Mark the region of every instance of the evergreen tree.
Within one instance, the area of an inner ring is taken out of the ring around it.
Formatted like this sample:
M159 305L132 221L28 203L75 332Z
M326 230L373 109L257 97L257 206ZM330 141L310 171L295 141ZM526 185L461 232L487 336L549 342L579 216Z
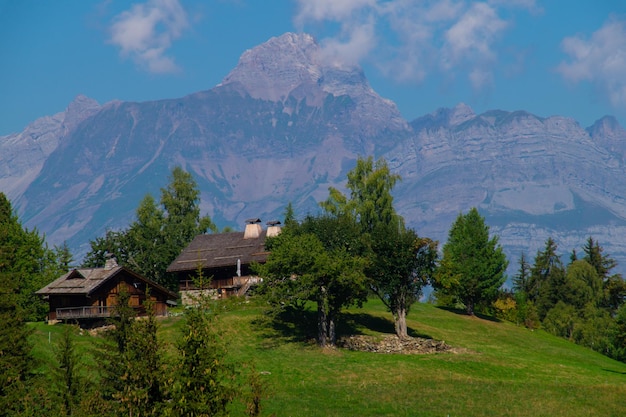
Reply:
M552 238L548 238L544 249L537 252L534 264L532 268L529 283L529 299L535 303L540 319L542 322L548 311L555 306L560 299L559 293L565 282L565 271L560 258L557 254L557 246Z
M531 270L530 265L527 260L525 253L522 253L518 262L519 266L518 273L514 276L512 280L513 286L513 290L517 293L523 293L526 297L529 292L529 283Z
M508 263L496 236L489 238L489 228L476 208L472 208L466 215L460 214L449 231L448 240L443 248L443 256L437 274L435 285L439 291L453 295L464 304L468 314L473 316L475 306L480 303L492 303L497 297L498 291L505 280L505 271Z
M216 318L213 312L209 309L210 305L208 299L202 297L197 306L186 311L184 324L181 331L182 335L178 347L180 358L171 386L172 399L168 404L168 415L197 417L224 416L228 415L228 406L236 397L238 393L234 380L236 375L234 365L228 362L226 349L220 338L216 328Z
M0 251L0 416L12 416L16 414L20 405L20 399L25 396L28 381L32 368L31 345L28 338L30 333L23 318L17 301L18 297L13 276L3 271L3 262L2 255Z
M74 415L80 399L81 388L83 385L79 379L78 370L78 358L75 347L75 342L73 336L73 327L66 324L56 353L56 358L58 362L58 368L55 379L58 384L57 390L62 400L62 408L66 416Z
M104 399L108 401L109 407L121 416L135 415L140 416L159 415L162 411L165 399L163 394L164 372L161 354L161 347L157 337L157 326L154 314L153 304L148 293L144 305L148 314L146 319L135 320L135 312L129 303L130 295L123 285L120 289L115 313L111 320L114 327L110 334L110 338L114 343L114 347L108 346L108 352L104 354L106 359L104 369L103 382L104 386L103 395Z
M30 321L42 320L47 312L47 304L34 293L56 278L59 271L53 252L47 246L43 238L38 233L36 229L31 231L24 229L12 209L11 204L4 194L0 192L0 271L12 280L16 299L25 320Z
M175 167L172 171L169 184L161 190L160 206L149 193L144 197L136 211L136 220L126 229L114 232L109 230L105 236L91 241L91 251L86 255L83 267L103 267L107 256L114 255L119 265L128 266L136 272L174 291L178 284L175 276L166 272L167 268L196 235L218 230L208 216L200 216L199 200L200 192L192 176L179 167Z

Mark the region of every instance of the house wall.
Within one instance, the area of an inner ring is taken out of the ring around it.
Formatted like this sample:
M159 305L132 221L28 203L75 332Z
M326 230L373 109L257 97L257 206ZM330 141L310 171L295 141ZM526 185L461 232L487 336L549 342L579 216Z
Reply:
M111 279L103 285L89 297L82 294L70 295L57 295L51 294L49 297L49 309L48 320L52 321L56 320L56 309L61 308L66 308L92 306L117 306L119 294L124 286L130 295L129 305L136 309L138 315L145 315L146 311L143 305L146 299L146 286L144 282L127 275L121 275ZM155 315L160 316L167 314L167 297L163 294L154 292L156 294L151 294L150 298L154 303Z

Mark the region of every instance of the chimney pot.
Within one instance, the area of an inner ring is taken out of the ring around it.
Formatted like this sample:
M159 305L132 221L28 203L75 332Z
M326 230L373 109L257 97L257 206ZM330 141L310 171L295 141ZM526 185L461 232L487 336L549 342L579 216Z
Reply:
M273 221L269 221L266 223L268 227L267 230L266 236L269 237L274 237L281 233L281 222L277 220L271 220Z
M261 220L258 218L246 219L246 225L244 233L244 239L248 239L259 238L262 232L262 228L260 224Z

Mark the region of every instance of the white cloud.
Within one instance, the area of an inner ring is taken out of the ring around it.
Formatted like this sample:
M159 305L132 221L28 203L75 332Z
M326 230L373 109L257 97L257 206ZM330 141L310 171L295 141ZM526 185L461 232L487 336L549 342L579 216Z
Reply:
M374 6L377 0L296 0L299 6L299 11L295 19L299 25L309 20L314 20L318 21L325 20L340 21L350 17L356 11L365 8Z
M402 82L421 82L435 72L450 78L462 72L476 89L487 87L494 81L493 71L498 62L498 43L511 23L501 17L503 8L525 9L530 11L538 9L534 0L421 0L294 0L299 8L294 20L302 28L308 23L339 22L340 30L335 34L321 40L321 44L325 54L339 60L343 58L350 63L367 59L374 62L386 75Z
M475 3L444 33L445 42L442 52L442 68L449 69L459 66L465 66L469 68L469 73L468 77L475 89L479 90L488 85L492 79L491 72L485 68L489 67L496 61L496 54L493 48L494 44L507 26L506 22L499 18L495 10L486 3Z
M149 0L145 3L133 5L129 10L123 12L115 17L110 29L110 42L120 47L120 55L131 57L141 68L154 73L165 73L177 71L178 67L172 58L166 55L167 50L171 47L173 41L181 36L183 31L189 26L186 12L177 0Z
M570 58L569 62L562 61L556 70L569 82L577 83L583 81L588 81L592 83L605 93L612 105L617 106L626 106L626 21L613 18L608 21L587 40L580 36L566 37L562 42L562 49Z
M361 60L369 54L375 44L374 26L372 22L361 24L344 28L345 37L341 38L331 38L323 40L321 46L321 59L328 64L338 67L358 65Z

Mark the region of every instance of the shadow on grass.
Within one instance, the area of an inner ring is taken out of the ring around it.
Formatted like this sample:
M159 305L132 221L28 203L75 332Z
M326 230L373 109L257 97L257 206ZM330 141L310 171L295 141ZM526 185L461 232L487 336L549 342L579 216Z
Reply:
M379 316L375 316L365 313L348 313L342 315L339 325L339 336L361 335L365 334L364 330L366 329L375 332L386 334L395 334L395 326L393 321ZM409 336L430 339L432 338L428 335L422 334L409 327L407 330Z
M465 309L463 309L447 306L437 306L438 309L444 310L455 314L460 315L468 316L468 315ZM503 321L495 317L480 313L474 312L474 316L483 320L499 323Z
M279 312L268 312L263 316L253 321L253 324L263 338L263 347L268 348L273 348L285 343L314 343L317 335L317 319L316 312L308 309L302 309L288 308Z
M298 309L291 308L275 313L269 313L253 321L253 324L263 339L262 346L266 348L274 348L285 343L297 343L312 344L316 343L317 331L317 312L310 309ZM354 335L362 335L374 332L389 335L395 334L394 322L386 318L361 312L342 313L338 319L337 328L337 338ZM409 336L418 338L432 339L431 336L421 333L409 327L407 331Z
M602 368L603 371L617 374L626 375L626 372L613 370L611 369Z

